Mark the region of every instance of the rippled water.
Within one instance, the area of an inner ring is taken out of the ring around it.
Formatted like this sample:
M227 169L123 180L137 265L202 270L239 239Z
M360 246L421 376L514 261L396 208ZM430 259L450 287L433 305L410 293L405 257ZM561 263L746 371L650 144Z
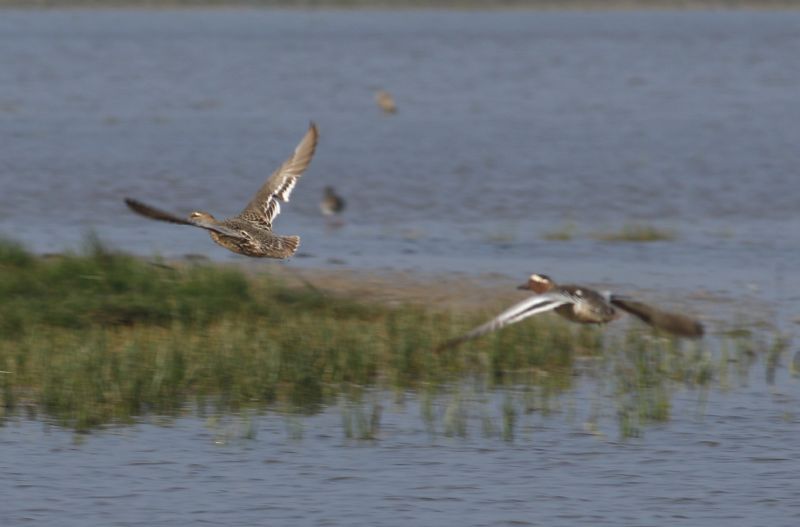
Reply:
M302 255L291 265L322 266L337 262L356 267L503 273L516 278L537 270L574 280L743 292L756 287L797 314L800 289L787 276L792 262L799 261L800 145L800 12L625 12L603 13L513 12L292 12L237 10L180 11L4 11L0 17L0 137L1 145L0 231L44 253L76 248L87 229L94 229L118 248L142 254L204 254L216 259L238 258L211 244L203 232L145 221L126 211L120 198L129 194L182 213L200 208L222 216L237 213L268 174L289 154L311 118L319 123L322 135L317 157L276 224L278 231L303 235ZM677 231L678 241L645 245L597 243L591 233L617 230L627 222L642 222ZM324 185L332 184L349 200L345 227L331 233L316 208ZM381 116L372 99L377 87L393 91L401 111L394 117ZM544 233L571 224L578 230L572 242L543 241Z
M676 296L725 298L763 301L772 320L789 331L800 310L800 288L795 271L800 255L800 103L800 12L720 12L506 13L54 10L37 12L0 11L0 231L43 253L76 248L89 228L121 250L174 257L193 252L221 260L238 258L211 244L204 232L144 220L126 211L121 198L132 196L184 213L200 207L222 216L235 213L293 147L312 118L322 133L317 155L276 224L278 232L303 236L302 255L287 265L498 273L516 279L533 271L627 288L675 291ZM797 381L782 374L772 387L761 382L727 393L714 392L698 419L695 392L679 397L672 421L629 443L583 433L583 415L530 416L512 445L474 430L467 438L430 437L415 406L387 408L378 442L345 441L336 408L295 425L276 415L256 418L254 441L187 417L167 427L144 424L95 434L74 445L71 433L36 421L12 421L0 430L0 524L5 525L265 524L396 525L610 524L797 525L800 517ZM593 232L617 230L630 221L676 230L677 240L650 244L608 244L591 239ZM349 201L344 227L332 231L316 209L324 185L334 185ZM396 117L381 116L372 99L377 88L393 91L400 109ZM543 234L572 223L578 232L570 242L545 241ZM583 387L572 395L580 412L592 404ZM713 302L698 309L708 321L718 316Z
M346 440L340 413L336 408L316 417L291 419L275 415L219 421L185 417L165 426L145 425L96 433L76 443L69 432L32 421L12 422L0 430L0 458L3 525L165 525L205 523L215 525L454 525L477 526L520 525L622 525L795 526L800 520L800 450L798 446L800 383L790 383L771 393L756 378L750 388L742 388L735 397L713 393L705 405L694 391L677 396L670 423L648 429L643 438L619 443L613 430L608 437L584 432L591 401L591 390L580 389L564 401L562 410L550 415L522 415L513 443L483 435L480 424L472 423L466 437L444 437L441 426L430 436L420 417L420 403L412 398L399 407L387 400L377 441ZM497 419L499 401L483 406L492 418Z

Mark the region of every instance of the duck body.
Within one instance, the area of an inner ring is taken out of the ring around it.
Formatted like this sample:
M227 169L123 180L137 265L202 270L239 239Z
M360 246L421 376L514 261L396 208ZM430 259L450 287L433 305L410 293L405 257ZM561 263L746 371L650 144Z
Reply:
M574 301L554 308L554 311L559 315L573 322L588 324L602 324L607 323L619 317L619 313L609 304L608 299L596 291L577 285L564 285L558 287L559 292L575 300Z
M377 104L382 111L386 114L393 114L397 112L397 106L393 97L388 91L384 90L379 90L376 92L375 99Z
M316 126L313 122L291 156L268 178L245 208L236 216L220 221L207 212L198 211L192 212L186 219L127 197L124 201L131 210L150 219L199 227L209 231L211 239L219 245L233 252L251 257L287 258L294 254L299 246L300 236L283 236L275 234L272 229L272 222L281 210L280 202L288 202L291 193L300 177L306 170L315 151L318 135Z
M344 210L346 206L346 201L336 192L334 188L330 186L325 186L323 193L323 197L320 203L320 210L323 215L329 216L341 214Z
M233 252L251 257L266 257L282 259L287 258L296 252L299 246L300 240L299 236L283 236L274 234L271 230L259 227L251 222L243 220L237 217L233 217L219 222L219 225L237 232L238 236L230 236L214 231L209 231L210 238L219 245Z
M534 295L510 307L491 320L461 336L447 342L438 349L443 349L497 330L540 313L551 311L572 322L583 324L604 324L619 318L622 312L626 312L655 328L681 337L694 338L702 337L704 329L700 322L683 314L665 311L632 299L607 292L601 292L579 285L558 285L546 275L533 274L526 283L517 288L534 291Z

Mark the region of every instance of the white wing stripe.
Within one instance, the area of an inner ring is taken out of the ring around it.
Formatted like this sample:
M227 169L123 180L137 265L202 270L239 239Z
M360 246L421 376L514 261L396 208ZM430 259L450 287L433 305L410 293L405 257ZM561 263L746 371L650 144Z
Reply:
M271 197L265 204L263 211L264 217L264 221L268 226L271 225L272 220L276 215L280 213L280 204L275 197Z
M466 338L473 338L501 328L507 325L515 323L534 315L554 309L559 306L572 302L565 295L557 293L549 294L536 295L520 302L512 306L485 324L474 329L465 335Z
M282 187L275 195L285 202L289 201L290 194L296 185L297 181L297 177L289 177L286 182Z
M494 319L504 325L514 323L534 315L551 310L563 304L569 303L569 301L560 295L555 295L545 294L543 295L536 295L518 303L512 306L500 314Z

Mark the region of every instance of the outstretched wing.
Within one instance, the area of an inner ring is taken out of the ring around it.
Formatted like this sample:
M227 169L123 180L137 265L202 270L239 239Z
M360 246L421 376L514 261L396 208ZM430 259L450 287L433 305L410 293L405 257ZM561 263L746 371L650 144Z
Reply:
M611 296L611 303L615 306L631 314L655 328L680 336L691 338L699 338L703 336L704 332L704 327L700 322L684 315L660 310L646 304L623 297L617 296Z
M143 216L153 219L177 224L190 225L213 231L226 236L237 238L243 237L240 232L203 220L189 220L181 218L173 214L153 207L136 200L129 198L125 198L125 202L128 207L135 212Z
M571 297L563 292L550 292L530 297L510 307L491 320L461 336L451 340L440 346L439 350L451 347L520 321L537 314L552 310L562 305L575 302Z
M280 213L280 201L288 202L291 193L296 184L298 179L308 167L315 151L318 135L316 126L312 121L307 132L296 148L292 156L283 163L270 177L260 189L238 217L261 225L267 228L271 228L273 218Z

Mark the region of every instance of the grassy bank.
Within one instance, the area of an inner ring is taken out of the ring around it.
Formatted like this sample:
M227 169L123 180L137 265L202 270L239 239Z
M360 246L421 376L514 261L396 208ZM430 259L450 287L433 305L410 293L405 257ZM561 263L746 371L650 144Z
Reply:
M91 239L80 253L49 258L36 257L12 242L0 243L0 390L0 411L5 416L23 413L42 415L82 431L109 422L129 422L148 414L177 415L196 402L215 405L221 412L251 407L313 412L342 397L357 399L365 389L437 393L470 379L489 389L499 386L526 386L549 397L572 385L576 362L592 357L606 372L625 406L626 419L644 422L668 418L670 383L703 385L716 376L715 367L700 346L655 337L640 325L611 334L601 329L569 325L551 316L536 318L443 353L432 352L438 343L484 321L499 306L489 305L483 310L459 311L419 303L396 305L345 298L312 286L291 286L273 273L247 273L234 266L153 263L111 252Z
M14 243L0 244L0 371L0 397L7 412L24 407L56 418L68 425L84 428L110 421L124 421L149 412L175 413L195 397L213 397L225 408L277 403L310 412L335 396L356 386L376 385L405 389L423 385L438 385L469 374L487 375L493 384L509 381L515 372L542 369L565 372L556 382L569 383L568 369L577 337L593 345L597 335L575 337L564 324L553 327L529 325L468 346L456 354L435 354L430 351L439 341L481 320L475 315L463 318L450 313L410 305L395 307L351 301L310 287L292 288L268 273L248 277L239 269L205 265L168 266L108 252L99 243L90 243L82 253L47 259L36 258Z

